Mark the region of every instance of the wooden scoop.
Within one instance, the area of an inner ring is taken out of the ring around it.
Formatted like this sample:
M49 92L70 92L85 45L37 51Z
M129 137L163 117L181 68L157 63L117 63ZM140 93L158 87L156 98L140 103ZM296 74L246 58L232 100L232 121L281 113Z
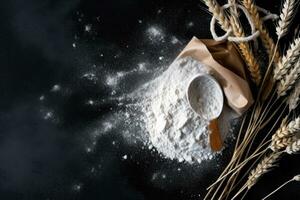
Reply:
M213 151L218 151L222 149L223 144L220 133L217 119L221 113L223 108L224 100L222 90L219 84L212 76L208 75L196 75L191 81L188 86L187 93L188 100L191 107L197 114L206 119L210 121L209 124L210 135L209 138L211 147ZM212 103L215 106L212 110L211 108Z

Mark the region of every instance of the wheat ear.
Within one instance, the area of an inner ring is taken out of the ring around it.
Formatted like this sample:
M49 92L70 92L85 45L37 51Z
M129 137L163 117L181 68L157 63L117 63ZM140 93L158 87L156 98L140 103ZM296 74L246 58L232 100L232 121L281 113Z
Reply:
M283 96L292 88L299 77L300 73L300 59L298 59L297 63L293 66L291 70L282 78L278 84L277 89L277 93L279 96Z
M298 80L292 92L288 98L287 102L289 106L289 110L290 112L295 109L296 109L299 103L300 97L300 81Z
M271 153L271 154L266 156L262 159L260 163L258 163L257 167L251 171L248 177L248 182L247 180L246 184L249 190L254 185L255 185L261 176L266 173L273 167L274 167L276 162L279 158L280 157L280 153Z
M297 0L285 0L285 1L282 7L280 17L278 24L276 28L276 33L279 39L285 35L288 31L288 28L291 23L295 13L296 13L295 11L298 3Z
M209 10L217 20L223 30L227 31L231 28L232 28L233 34L237 37L242 37L244 36L244 32L236 17L231 17L230 22L228 19L223 10L218 3L214 0L203 0L204 4L205 3ZM260 83L261 77L260 72L260 68L248 43L238 43L238 46L243 57L247 65L250 72L251 78L257 85Z
M293 42L291 43L289 48L286 53L282 58L278 64L274 69L274 77L277 81L278 80L282 79L283 76L287 74L287 73L295 62L299 59L300 53L300 38L298 37L299 38L295 38Z
M280 55L278 51L275 48L275 44L273 40L270 36L267 30L263 24L263 22L259 15L259 13L255 4L253 0L243 0L243 4L248 11L252 18L255 26L258 31L259 29L260 35L260 37L265 48L266 48L267 52L271 59L272 56L275 49L274 63L278 63L280 59Z
M254 56L254 55L248 43L247 43L241 42L243 43L239 43L238 46L242 55L243 56L246 63L250 72L251 78L257 86L260 83L261 79L260 68L258 63ZM236 37L242 37L244 36L244 32L236 17L231 17L230 19L231 25L233 32Z

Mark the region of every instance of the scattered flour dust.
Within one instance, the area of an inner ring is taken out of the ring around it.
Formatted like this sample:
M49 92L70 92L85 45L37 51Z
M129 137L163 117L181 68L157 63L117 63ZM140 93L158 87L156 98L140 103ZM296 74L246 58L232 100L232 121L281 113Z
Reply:
M165 157L178 160L180 162L184 161L189 163L200 162L211 159L216 153L211 150L208 140L209 131L207 127L208 125L208 121L199 116L191 109L186 96L187 87L190 81L195 75L207 73L206 67L197 61L189 57L181 59L179 59L173 62L168 69L155 79L145 85L137 92L143 97L139 105L141 110L144 115L143 120L145 124L145 130L149 133L150 146L152 146ZM224 117L223 123L228 124L232 115ZM228 133L228 125L222 127L224 132Z

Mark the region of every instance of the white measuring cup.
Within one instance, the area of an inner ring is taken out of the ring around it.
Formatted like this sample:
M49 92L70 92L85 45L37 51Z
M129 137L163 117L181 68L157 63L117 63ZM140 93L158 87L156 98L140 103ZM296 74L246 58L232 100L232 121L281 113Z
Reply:
M188 86L187 91L187 96L189 103L191 107L194 111L196 113L205 119L209 121L209 127L210 133L209 137L210 145L213 151L220 151L223 145L220 133L217 119L221 113L223 108L224 100L222 89L219 84L211 75L206 74L204 75L200 74L192 78Z

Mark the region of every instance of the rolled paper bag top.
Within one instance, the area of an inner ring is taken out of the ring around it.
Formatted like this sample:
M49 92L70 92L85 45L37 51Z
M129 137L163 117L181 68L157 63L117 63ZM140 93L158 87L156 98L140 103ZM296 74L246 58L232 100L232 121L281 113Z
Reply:
M217 80L220 84L223 89L225 98L227 100L227 104L240 115L244 113L253 103L253 99L251 91L249 85L247 81L245 70L245 65L236 48L233 43L227 42L217 42L213 40L208 39L200 40L194 37L192 39L179 55L178 58L191 57L196 60L206 65L207 69Z

